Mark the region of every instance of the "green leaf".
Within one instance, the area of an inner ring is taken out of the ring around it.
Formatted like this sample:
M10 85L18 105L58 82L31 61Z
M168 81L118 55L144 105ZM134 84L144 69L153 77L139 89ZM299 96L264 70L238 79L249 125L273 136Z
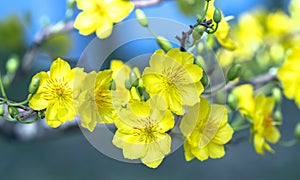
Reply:
M71 48L70 37L68 34L64 33L62 34L56 34L51 37L42 43L41 48L43 50L50 54L51 57L54 58L65 56L70 50Z

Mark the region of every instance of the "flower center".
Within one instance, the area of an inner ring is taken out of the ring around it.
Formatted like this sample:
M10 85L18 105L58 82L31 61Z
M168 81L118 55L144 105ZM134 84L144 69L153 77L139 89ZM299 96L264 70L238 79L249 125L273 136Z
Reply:
M64 80L62 80L52 79L48 80L44 88L48 90L44 97L45 97L46 100L56 100L60 101L62 100L71 99L72 97L72 89L70 88L68 83L63 81Z
M144 124L144 128L135 128L139 130L139 132L135 134L139 136L140 136L139 141L141 142L150 143L155 141L156 139L155 133L157 129L157 125L154 123L152 122L154 121L149 118L151 117L147 117L139 120Z

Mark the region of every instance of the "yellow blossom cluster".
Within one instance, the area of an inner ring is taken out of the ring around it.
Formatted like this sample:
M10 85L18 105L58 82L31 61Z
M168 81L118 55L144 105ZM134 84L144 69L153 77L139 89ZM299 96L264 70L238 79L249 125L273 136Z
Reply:
M152 56L149 62L149 67L145 68L142 74L136 67L132 68L118 60L112 60L110 69L97 72L84 72L82 68L71 69L68 63L60 58L54 61L49 72L40 72L32 78L38 77L41 81L39 88L30 101L29 106L35 110L46 110L45 117L49 126L56 128L68 120L72 120L77 113L80 117L82 126L92 132L95 130L97 123L114 124L117 129L112 142L116 146L122 149L124 157L130 159L140 159L142 163L152 168L159 166L166 155L170 153L172 140L170 133L174 126L178 116L182 116L180 125L183 136L187 139L184 147L187 160L191 160L191 153L200 160L204 160L208 158L219 158L225 156L224 145L232 138L233 130L227 122L227 111L224 105L215 105L209 106L207 100L199 97L204 90L201 81L203 69L195 64L193 54L186 52L181 52L177 47L165 53L161 50L157 50ZM194 115L200 115L195 124L190 124ZM186 111L186 106L195 109Z

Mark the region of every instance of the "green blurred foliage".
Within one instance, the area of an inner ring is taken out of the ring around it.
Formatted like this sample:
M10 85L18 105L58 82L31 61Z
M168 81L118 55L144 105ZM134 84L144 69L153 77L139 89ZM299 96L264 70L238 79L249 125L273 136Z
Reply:
M198 15L196 14L202 15L204 13L204 9L205 1L207 0L176 0L176 2L179 8L184 14L189 15Z
M56 34L43 42L41 46L41 48L42 50L48 52L52 59L53 59L64 56L70 51L71 47L70 38L69 34L65 33L61 34Z
M11 15L6 18L2 21L0 23L0 51L1 59L6 59L12 54L16 54L20 55L24 53L26 48L25 47L24 32L24 28L21 21L20 20L16 15Z

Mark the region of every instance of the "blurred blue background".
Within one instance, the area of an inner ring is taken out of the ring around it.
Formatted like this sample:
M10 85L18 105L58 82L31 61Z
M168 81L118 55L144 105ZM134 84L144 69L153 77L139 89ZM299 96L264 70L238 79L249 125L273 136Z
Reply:
M90 145L80 132L75 132L67 135L25 143L8 140L0 137L0 179L28 179L32 180L37 179L47 180L48 179L114 179L170 179L174 180L191 179L254 179L259 180L272 179L276 180L287 179L300 179L300 158L299 153L300 145L288 148L277 145L273 146L277 154L273 155L268 153L264 156L257 155L251 143L245 142L234 145L228 145L226 155L224 158L216 160L209 160L202 162L195 160L188 162L184 161L183 149L181 148L166 158L158 169L150 169L140 164L130 164L116 161L107 157L100 153ZM59 0L46 1L34 0L16 0L2 2L0 8L0 21L4 19L11 14L17 14L21 19L27 11L31 13L31 26L26 29L25 44L30 45L34 38L34 36L42 27L42 21L56 22L64 18L65 14L66 5L65 1ZM243 12L248 11L257 6L264 6L271 9L276 6L285 5L288 1L256 0L249 1L233 0L217 0L217 5L223 10L225 15L233 15L237 16ZM144 8L145 13L150 17L160 17L172 19L188 25L194 23L195 19L191 16L186 16L181 13L174 0L167 0L156 6ZM282 139L287 140L292 138L295 124L299 121L299 116L300 112L293 102L285 100L283 106L284 125L280 128L283 135ZM80 36L76 30L71 33L71 42L72 46L70 52L66 55L65 59L78 59L86 46L96 36L92 35L86 37ZM31 75L42 69L46 70L52 62L47 58L43 61L37 61L32 71L26 76L24 81L16 81L14 85L25 88L30 79ZM26 90L21 94L19 88L15 88L9 91L10 96L17 100L24 98L26 94ZM133 12L126 20L134 19L135 17ZM0 54L1 65L3 69L4 60ZM248 136L248 131L244 133Z

